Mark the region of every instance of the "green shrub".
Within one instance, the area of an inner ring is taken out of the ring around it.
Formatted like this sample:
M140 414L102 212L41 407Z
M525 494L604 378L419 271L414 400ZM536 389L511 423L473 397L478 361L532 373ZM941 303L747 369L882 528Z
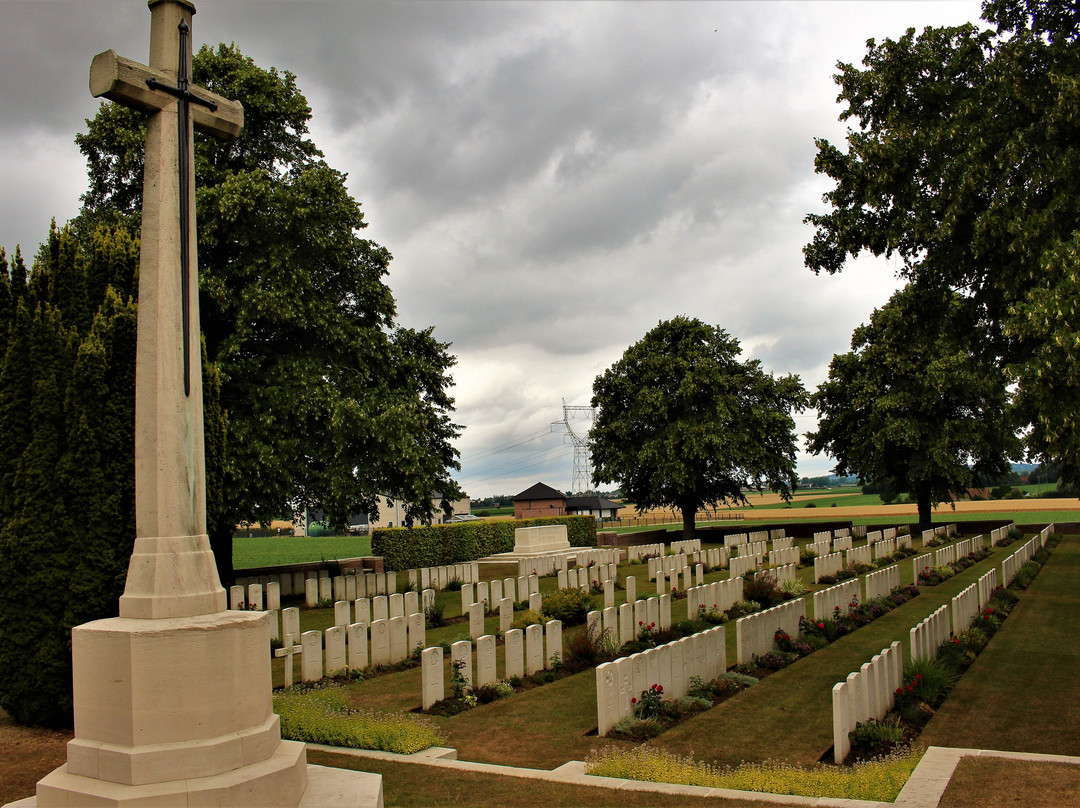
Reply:
M613 732L637 741L644 741L655 737L662 732L662 726L654 719L639 719L629 715L619 720L613 727Z
M904 667L904 684L900 689L904 693L897 693L898 697L913 699L933 706L941 702L960 676L956 667L943 659L932 659L925 657L911 660Z
M1019 569L1010 583L1010 586L1025 591L1038 574L1041 568L1040 564L1035 561L1027 561Z
M977 654L983 650L989 641L989 636L983 631L976 627L971 627L959 633L956 638L961 645Z
M565 516L492 522L482 521L401 528L376 529L372 535L372 554L383 557L386 570L397 570L453 564L513 550L515 530L520 527L560 524L566 525L569 544L576 547L596 547L596 520L589 516Z
M672 711L676 717L698 713L710 709L713 705L711 700L707 698L690 696L684 696L671 702L665 703L665 707L670 705Z
M712 697L725 698L735 694L759 682L754 676L733 672L726 672L710 682L705 682L698 676L691 677L687 694L693 697L708 698Z
M542 602L541 613L551 619L561 621L565 627L586 623L588 612L592 610L592 596L578 588L567 588L557 590L545 596Z
M446 622L444 615L444 605L436 601L424 609L425 623L425 628L438 628L444 626Z
M990 594L989 602L996 610L1006 614L1010 613L1012 609L1020 598L1012 591L1002 586L997 586Z
M274 710L280 717L282 738L292 740L352 748L377 750L405 754L410 754L445 743L445 735L428 719L412 715L349 709L343 689L334 686L321 685L293 687L273 696Z
M774 570L759 569L748 573L743 576L743 593L745 600L759 603L763 609L782 603L784 599Z
M543 625L545 621L543 616L534 610L526 609L516 616L511 626L516 629L523 629L530 625Z
M760 603L750 600L739 600L734 603L725 613L730 620L734 620L740 617L760 611L762 607Z
M880 721L873 718L865 722L856 723L856 729L849 733L852 751L870 753L887 752L904 741L905 731L899 719L892 721Z

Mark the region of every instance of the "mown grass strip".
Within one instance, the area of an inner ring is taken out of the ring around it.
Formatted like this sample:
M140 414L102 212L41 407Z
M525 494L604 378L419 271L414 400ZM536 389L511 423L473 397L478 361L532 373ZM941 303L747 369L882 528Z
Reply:
M299 563L312 563L324 560L371 556L371 538L366 536L328 537L299 537L291 536L247 537L238 535L233 538L233 566L241 576L244 569Z
M929 745L1073 755L1080 755L1080 567L1080 536L1068 535L1052 552L1048 561L986 649L969 668L944 705L923 731L922 740ZM1005 551L1014 551L1018 542Z
M1080 804L1080 767L1072 764L1014 760L988 757L968 757L961 760L939 803L939 808L1002 808L1017 806L1038 806L1042 808L1074 808Z
M382 774L385 808L414 808L418 806L468 806L472 808L583 808L645 808L662 805L666 808L691 808L695 806L715 806L719 808L775 808L775 803L762 801L673 795L646 791L619 790L469 771L404 762L346 756L310 749L306 755L309 763Z

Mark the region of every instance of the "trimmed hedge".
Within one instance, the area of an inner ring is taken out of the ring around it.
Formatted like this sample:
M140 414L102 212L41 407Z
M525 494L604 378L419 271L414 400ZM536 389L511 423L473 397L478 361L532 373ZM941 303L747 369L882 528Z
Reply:
M514 545L514 533L517 528L565 523L570 544L575 547L596 547L596 520L590 516L565 516L503 521L482 521L424 526L377 529L372 533L372 555L383 557L385 569L396 570L447 565L470 561L499 553L512 552Z

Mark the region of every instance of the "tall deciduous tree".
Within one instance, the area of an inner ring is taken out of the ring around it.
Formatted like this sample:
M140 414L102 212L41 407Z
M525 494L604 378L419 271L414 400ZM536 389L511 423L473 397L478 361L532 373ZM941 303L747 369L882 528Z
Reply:
M599 409L590 437L594 482L620 484L620 490L642 511L650 507L675 507L682 511L684 537L693 537L698 508L729 503L747 503L744 489L767 487L788 499L797 484L795 469L796 438L792 413L807 406L807 394L797 376L774 377L762 370L758 360L739 361L740 343L723 330L694 319L678 317L660 323L624 353L623 357L594 381L592 405Z
M309 108L291 73L261 69L234 47L202 48L193 60L193 79L217 93L243 101L246 125L240 138L228 142L196 136L196 169L201 320L209 361L216 366L225 430L225 463L220 492L207 492L221 503L220 515L211 517L211 539L223 579L231 578L231 537L238 520L267 521L293 508L322 507L333 521L342 521L351 513L377 513L379 493L410 503L409 520L431 518L437 506L431 495L439 491L447 503L461 494L449 471L459 468L451 442L460 432L450 419L453 403L447 392L454 359L429 329L412 330L396 326L394 298L384 281L391 257L386 249L357 235L367 224L344 184L345 176L327 165L308 135ZM141 194L143 119L127 108L105 103L77 141L88 159L90 186L84 198L83 222L137 221Z
M983 17L995 30L981 30L973 25L908 32L897 40L870 41L862 69L842 63L836 79L847 107L840 117L858 124L848 132L845 151L819 139L816 169L836 182L825 197L832 210L806 217L818 230L804 251L807 265L815 271L840 272L848 257L864 252L898 257L905 277L933 287L944 285L970 296L979 308L972 323L984 332L978 349L1009 367L1018 388L1021 413L1032 428L1029 447L1036 455L1060 460L1065 478L1080 478L1080 343L1072 305L1080 292L1077 209L1080 202L1080 23L1074 3L1063 0L994 0L984 3Z
M1008 469L1008 456L1020 448L1009 416L1004 372L981 357L979 332L971 328L972 300L947 290L926 290L911 284L898 292L852 335L852 352L833 357L828 379L810 399L819 412L818 430L807 435L811 452L826 452L837 459L837 474L854 473L887 496L907 492L918 502L919 521L924 529L931 525L933 505L951 501L968 488L997 478Z

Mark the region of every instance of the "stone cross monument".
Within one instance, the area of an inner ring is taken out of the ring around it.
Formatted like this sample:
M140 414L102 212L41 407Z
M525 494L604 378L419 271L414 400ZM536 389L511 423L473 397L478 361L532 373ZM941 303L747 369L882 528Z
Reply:
M37 783L36 806L115 805L250 805L255 806L382 805L381 776L306 765L305 744L281 740L279 718L272 710L269 644L272 616L267 612L229 611L205 530L205 486L192 150L194 128L222 137L238 137L243 125L243 106L190 84L192 3L187 0L151 0L150 65L141 65L107 50L93 59L90 77L91 93L149 113L143 191L136 376L136 539L118 617L84 624L72 630L75 737L67 747L67 762Z

